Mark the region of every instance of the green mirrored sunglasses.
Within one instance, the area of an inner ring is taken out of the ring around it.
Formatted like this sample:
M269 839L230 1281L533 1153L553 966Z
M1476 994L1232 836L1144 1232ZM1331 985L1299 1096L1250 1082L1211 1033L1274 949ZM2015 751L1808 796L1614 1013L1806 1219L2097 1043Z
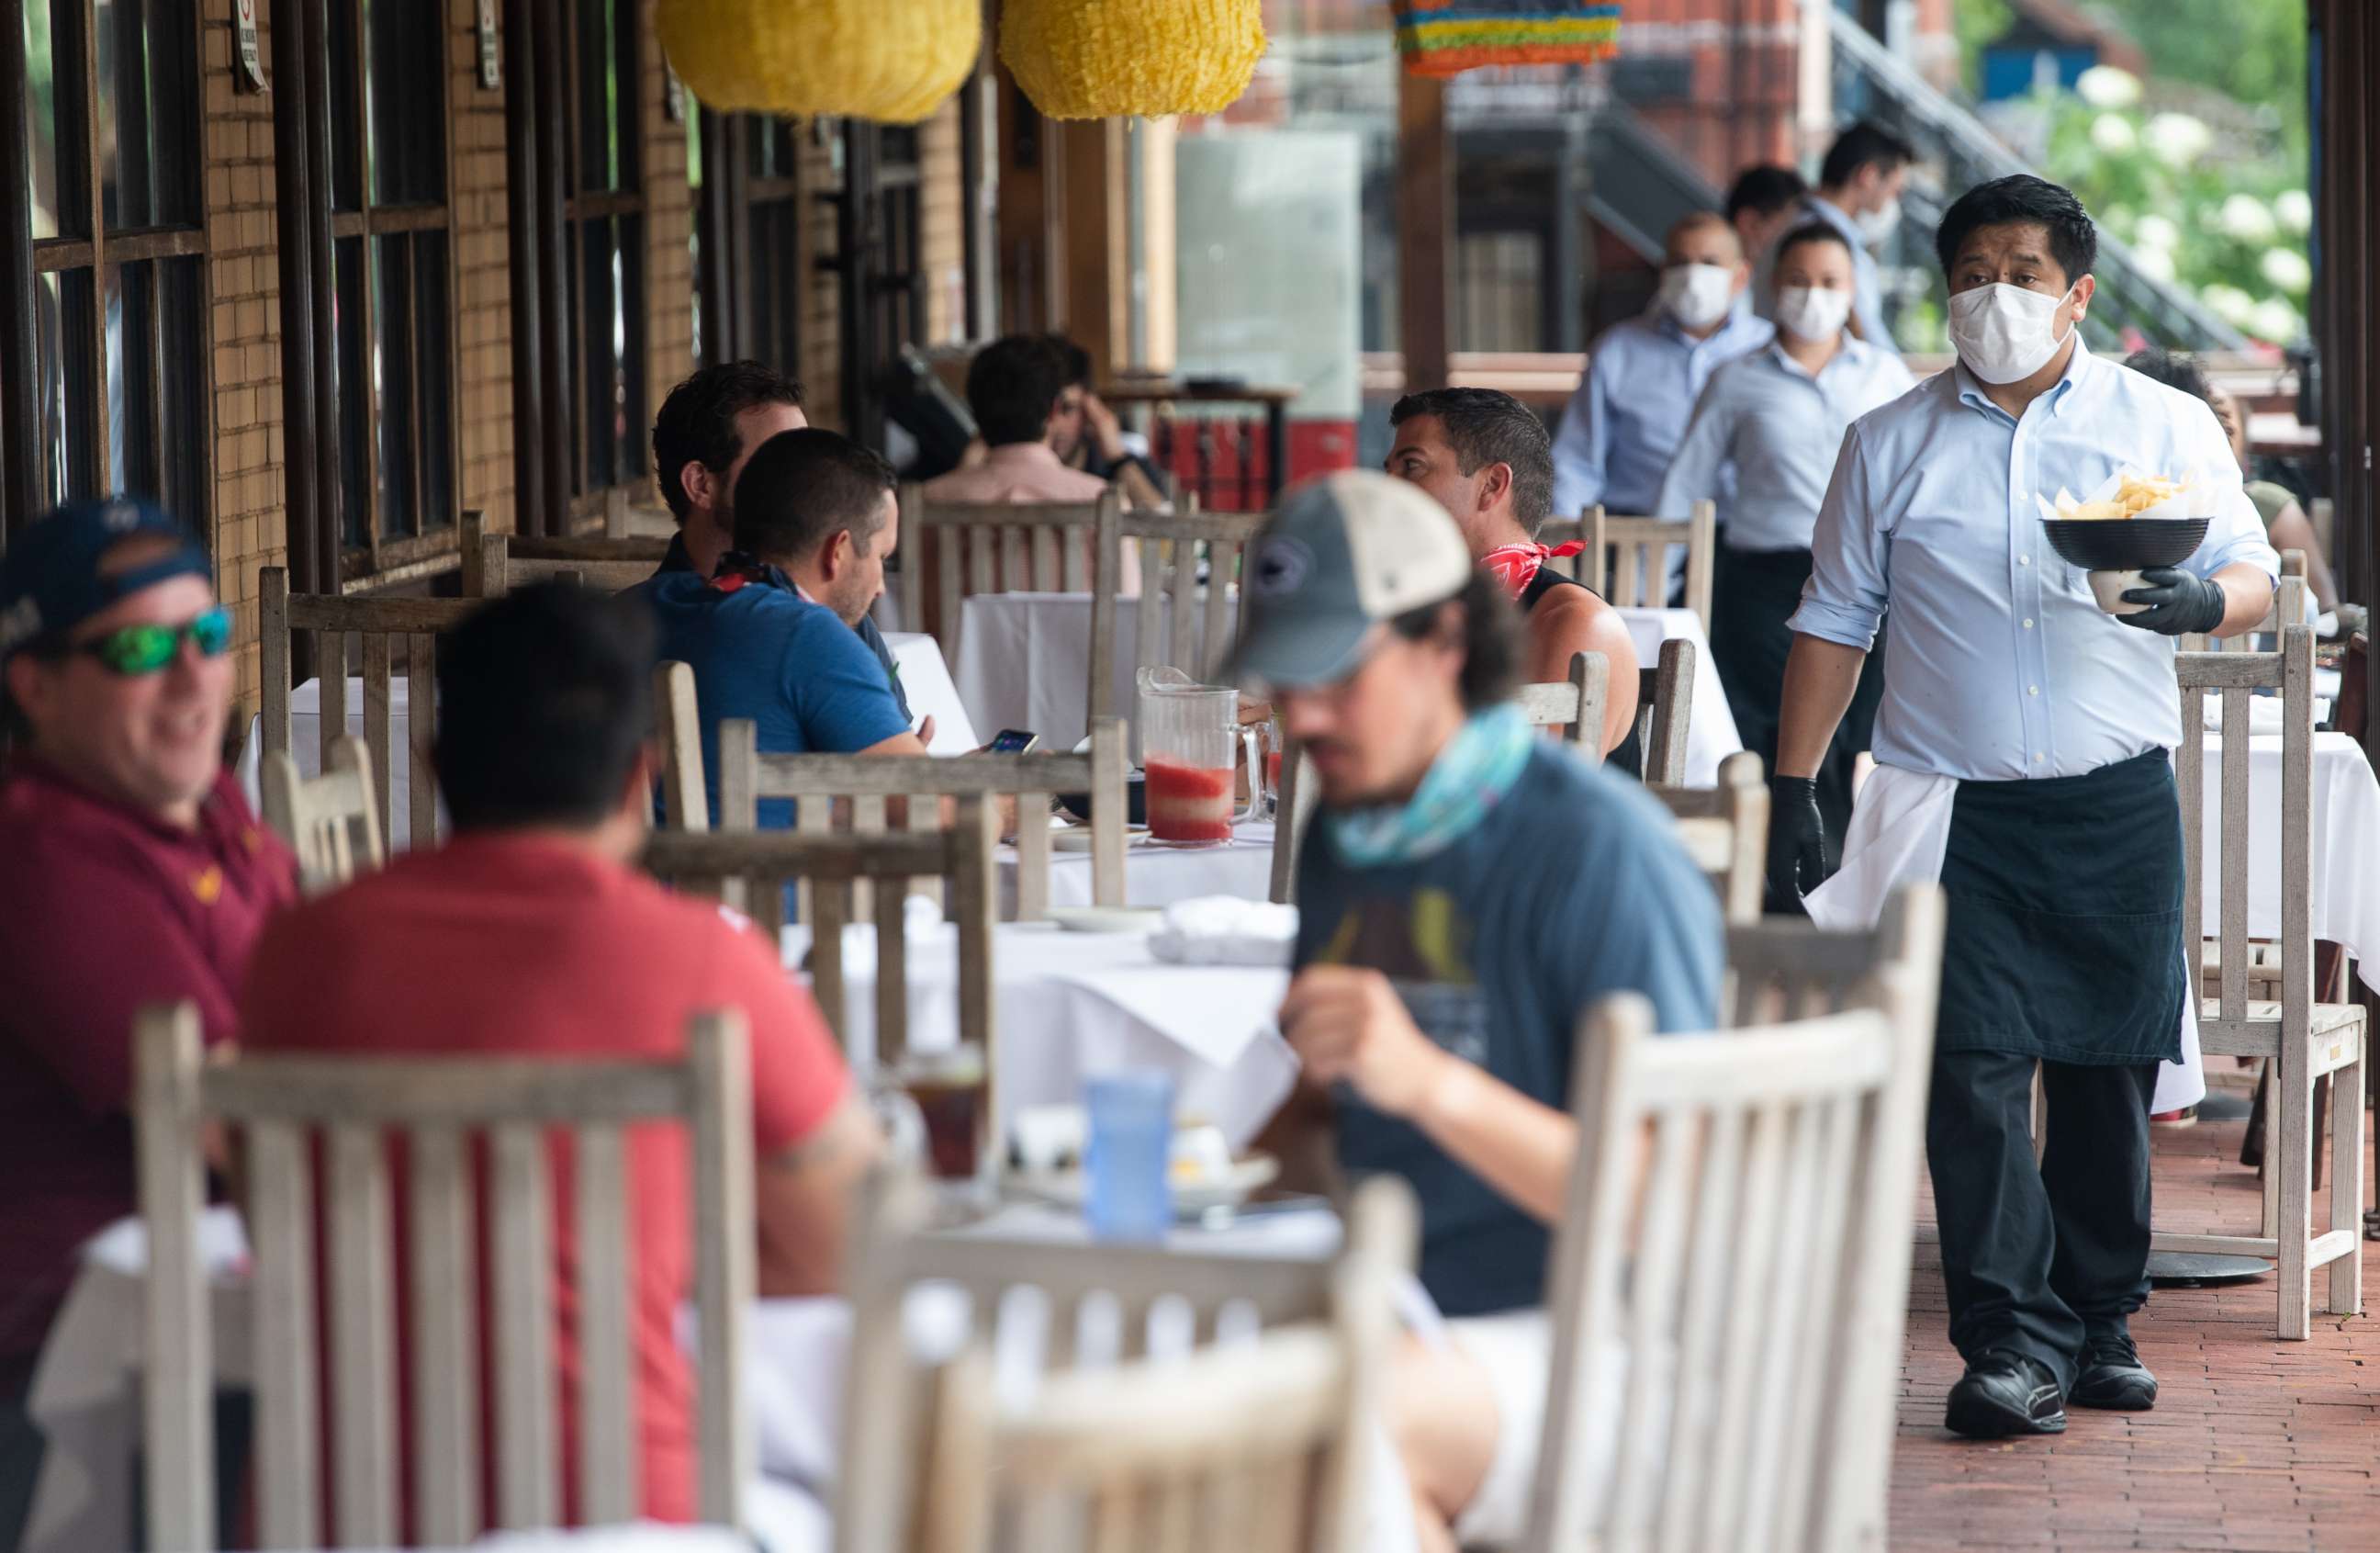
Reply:
M125 626L86 642L72 644L70 651L93 658L113 673L129 677L160 672L174 661L183 641L189 641L203 658L217 658L229 649L232 632L232 615L226 608L217 606L179 625L150 624Z

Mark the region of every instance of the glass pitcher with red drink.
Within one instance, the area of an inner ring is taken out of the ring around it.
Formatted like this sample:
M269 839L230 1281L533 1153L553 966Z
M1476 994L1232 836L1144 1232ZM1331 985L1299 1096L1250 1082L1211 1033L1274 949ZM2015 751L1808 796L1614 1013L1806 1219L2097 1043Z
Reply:
M1238 692L1232 687L1200 685L1172 667L1144 667L1138 671L1140 729L1144 755L1146 817L1153 841L1181 845L1208 845L1231 841L1234 826L1254 817L1261 783L1253 781L1249 807L1235 811L1235 763L1245 749L1251 775L1262 771L1258 728L1241 728L1237 719Z

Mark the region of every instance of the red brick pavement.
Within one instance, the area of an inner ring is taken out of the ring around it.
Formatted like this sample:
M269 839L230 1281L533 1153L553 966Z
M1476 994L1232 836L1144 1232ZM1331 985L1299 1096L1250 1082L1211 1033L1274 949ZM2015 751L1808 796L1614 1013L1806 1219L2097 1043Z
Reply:
M1988 1548L2337 1553L2380 1548L2380 1324L2371 1316L2314 1316L2311 1341L2285 1344L2275 1338L2273 1280L2219 1289L2158 1289L2131 1324L2143 1360L2160 1379L2159 1404L2146 1414L2072 1410L2063 1436L1997 1444L1963 1441L1941 1427L1944 1397L1961 1368L1945 1336L1945 1298L1927 1196L1912 1284L1893 1479L1889 1547L1909 1551ZM2155 1201L2159 1226L2252 1234L2259 1213L2256 1176L2236 1163L2241 1123L2156 1130ZM2380 1307L2380 1243L2362 1242L2366 1311ZM2315 1196L2315 1222L2326 1223L2327 1191Z

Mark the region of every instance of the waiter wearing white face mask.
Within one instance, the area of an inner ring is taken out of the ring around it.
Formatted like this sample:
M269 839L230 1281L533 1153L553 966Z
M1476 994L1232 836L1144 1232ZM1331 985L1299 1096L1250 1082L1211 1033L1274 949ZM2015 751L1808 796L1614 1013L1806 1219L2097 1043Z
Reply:
M1652 310L1609 328L1592 344L1586 370L1562 414L1553 445L1555 516L1574 517L1599 502L1616 515L1648 515L1698 396L1718 368L1769 343L1774 328L1735 307L1749 282L1749 269L1732 227L1717 212L1698 212L1682 219L1668 235L1659 290Z
M1662 516L1684 517L1698 499L1716 499L1732 478L1735 496L1716 566L1710 649L1742 739L1773 770L1785 667L1794 637L1788 626L1812 570L1811 540L1837 452L1852 421L1908 392L1915 382L1897 352L1854 337L1845 327L1853 298L1854 260L1851 243L1830 223L1810 222L1786 232L1776 248L1777 334L1774 342L1717 370L1703 394L1661 487L1655 512ZM1858 689L1818 772L1818 800L1828 842L1839 842L1850 817L1855 757L1868 749L1876 708L1882 692L1881 653L1870 653Z
M1900 226L1901 193L1914 152L1907 140L1877 125L1862 120L1840 132L1823 162L1817 185L1802 201L1798 216L1784 229L1789 232L1806 221L1825 222L1843 236L1854 261L1853 316L1858 333L1867 343L1889 348L1893 342L1884 312L1880 273L1870 250L1882 246ZM1774 247L1758 257L1753 304L1761 316L1775 320L1778 287L1774 263L1779 250Z
M2148 1112L2158 1060L2175 1058L2197 950L2181 940L2182 843L2169 752L2180 739L2173 637L2248 630L2268 611L2277 568L2220 428L2205 404L2088 351L2078 328L2093 299L2096 231L2079 200L2059 186L2022 175L1977 187L1949 208L1937 233L1959 364L1853 424L1842 444L1814 535L1814 571L1792 625L1773 788L1770 887L1831 927L1870 918L1886 888L1937 878L1949 905L1926 1134L1954 1342L1967 1369L1949 1396L1949 1427L1979 1438L2064 1430L2067 1405L2135 1410L2153 1406L2156 1387L2128 1336L2128 1316L2145 1300L2150 1217ZM2146 608L2111 616L2043 540L2035 494L2095 489L2125 467L2211 487L2215 515L2204 544L2181 567L2152 568L2125 598ZM1818 889L1824 847L1813 778L1888 609L1893 626L1874 741L1878 768L1860 794L1837 879ZM2036 1167L2030 1139L2030 1091L2037 1064L2048 1106L2046 1151Z

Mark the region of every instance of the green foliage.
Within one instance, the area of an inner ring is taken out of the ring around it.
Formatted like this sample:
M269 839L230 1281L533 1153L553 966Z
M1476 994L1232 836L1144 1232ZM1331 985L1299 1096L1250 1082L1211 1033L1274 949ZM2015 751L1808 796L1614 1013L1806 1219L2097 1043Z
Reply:
M2144 50L2152 77L2190 82L2217 90L2239 103L2269 109L2278 115L2286 153L2302 166L2308 152L2307 83L2308 54L2306 0L2097 0L2094 7L2121 27Z
M1980 91L1980 68L1982 54L1988 45L2005 33L2014 18L2007 0L1954 0L1953 25L1961 56L1962 83L1971 96Z

